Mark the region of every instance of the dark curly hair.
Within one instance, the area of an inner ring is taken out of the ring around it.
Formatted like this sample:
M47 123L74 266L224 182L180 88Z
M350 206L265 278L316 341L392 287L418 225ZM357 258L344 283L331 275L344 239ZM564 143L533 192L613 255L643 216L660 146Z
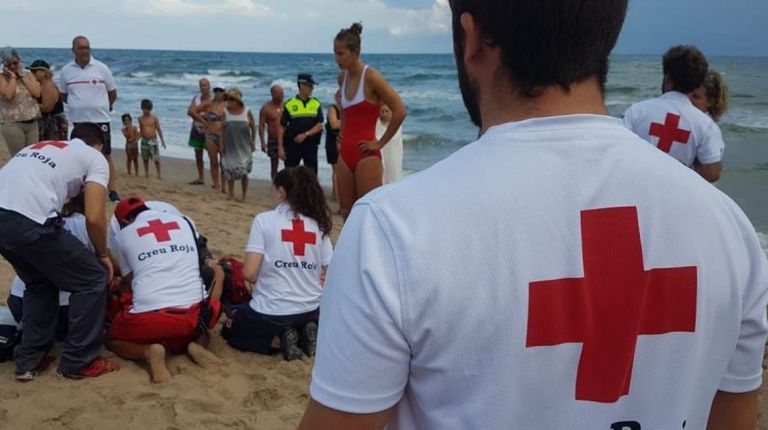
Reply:
M274 187L282 187L286 193L286 199L294 212L306 216L315 220L318 224L320 229L324 235L329 235L333 227L330 208L328 206L326 201L324 192L319 183L314 172L303 166L298 167L287 168L277 173L273 181Z
M708 61L702 52L696 47L687 45L680 45L670 48L663 57L663 70L664 76L670 78L674 87L673 90L687 94L695 90L703 84L709 68Z
M336 36L334 40L336 41L343 42L350 51L359 53L361 50L361 36L363 29L362 23L354 23L348 28L342 29Z

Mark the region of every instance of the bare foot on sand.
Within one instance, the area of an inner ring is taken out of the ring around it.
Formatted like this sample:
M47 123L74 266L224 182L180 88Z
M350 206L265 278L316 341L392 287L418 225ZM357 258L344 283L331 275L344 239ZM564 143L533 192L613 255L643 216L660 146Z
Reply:
M149 347L147 353L146 360L149 365L152 378L152 382L157 384L169 381L172 377L172 376L166 365L166 350L161 344L154 344Z
M204 368L220 365L223 363L222 359L217 356L213 353L197 343L194 342L189 344L187 351L189 355L195 363Z

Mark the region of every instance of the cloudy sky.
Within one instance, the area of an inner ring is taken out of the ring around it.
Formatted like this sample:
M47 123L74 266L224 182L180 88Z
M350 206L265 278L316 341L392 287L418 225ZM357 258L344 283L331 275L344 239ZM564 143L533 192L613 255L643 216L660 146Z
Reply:
M450 52L449 11L446 0L72 0L0 0L0 44L24 47L67 47L74 35L80 33L88 35L96 48L121 48L280 52L330 52L332 38L340 28L358 20L365 24L364 46L365 52ZM768 14L768 0L632 0L630 11L617 52L627 54L658 54L672 44L689 43L699 45L707 54L768 56L768 26L764 21Z

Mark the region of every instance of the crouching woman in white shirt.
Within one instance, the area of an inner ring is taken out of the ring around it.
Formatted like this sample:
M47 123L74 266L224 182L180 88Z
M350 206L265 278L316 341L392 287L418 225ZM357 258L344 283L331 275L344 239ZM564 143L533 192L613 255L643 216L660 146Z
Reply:
M234 309L232 317L222 329L222 336L233 348L269 355L274 337L279 335L284 359L291 360L314 356L315 350L320 299L325 272L332 255L330 236L332 225L331 215L322 190L313 172L304 167L285 169L277 174L273 182L273 192L278 205L275 210L258 214L252 224L243 271L244 277L255 285L251 302Z

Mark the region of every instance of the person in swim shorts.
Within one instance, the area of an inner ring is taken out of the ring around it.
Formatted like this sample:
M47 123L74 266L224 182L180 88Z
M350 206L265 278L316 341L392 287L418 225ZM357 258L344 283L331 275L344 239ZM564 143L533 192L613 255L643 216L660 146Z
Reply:
M162 142L163 149L167 148L165 142L162 132L159 119L152 114L153 105L152 101L148 99L144 99L141 103L142 115L139 119L141 142L140 146L144 167L145 177L149 178L149 161L154 160L158 178L162 180L159 153L159 141Z
M263 105L260 111L259 118L259 136L262 151L266 153L270 159L271 165L271 178L274 179L278 171L279 166L278 139L277 141L278 130L282 129L281 121L284 105L284 89L278 85L271 86L271 93L272 99ZM265 133L265 128L267 133L267 139L266 144L264 139Z

